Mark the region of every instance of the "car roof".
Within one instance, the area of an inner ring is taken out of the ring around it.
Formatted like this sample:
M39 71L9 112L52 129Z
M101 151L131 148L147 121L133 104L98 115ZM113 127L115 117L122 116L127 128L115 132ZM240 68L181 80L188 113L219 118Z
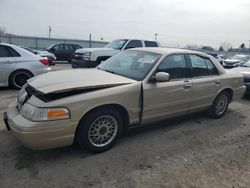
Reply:
M190 50L176 48L160 47L145 47L143 48L133 48L128 50L133 50L142 51L155 53L163 55L165 54L174 53L190 53L199 54L205 56L203 55L207 56L208 55L202 52Z

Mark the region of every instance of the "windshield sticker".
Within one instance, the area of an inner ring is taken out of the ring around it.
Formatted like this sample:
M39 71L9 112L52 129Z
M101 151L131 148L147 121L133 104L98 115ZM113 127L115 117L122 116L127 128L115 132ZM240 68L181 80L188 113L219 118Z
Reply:
M155 59L154 58L150 58L146 57L147 58L143 57L145 58L141 58L137 61L140 63L143 63L150 64L154 63Z

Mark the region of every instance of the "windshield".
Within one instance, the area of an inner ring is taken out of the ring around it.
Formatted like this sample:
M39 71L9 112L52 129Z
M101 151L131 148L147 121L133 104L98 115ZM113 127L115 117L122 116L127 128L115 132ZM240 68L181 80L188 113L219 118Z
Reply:
M113 56L101 64L96 68L119 75L136 80L140 81L144 79L149 72L160 57L161 55L149 52L133 51L124 51L120 53L114 56Z
M230 59L234 60L238 60L241 61L245 59L247 57L245 56L240 55L236 55L230 58Z
M128 40L124 39L120 39L122 40L115 40L111 42L104 47L109 48L113 48L111 49L121 50L122 48Z

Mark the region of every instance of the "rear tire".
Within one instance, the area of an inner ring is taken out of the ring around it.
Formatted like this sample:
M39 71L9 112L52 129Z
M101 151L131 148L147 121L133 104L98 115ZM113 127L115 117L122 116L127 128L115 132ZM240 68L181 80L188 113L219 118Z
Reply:
M122 132L123 122L121 115L115 109L111 108L102 108L89 113L86 117L82 119L79 123L76 135L76 140L80 147L85 148L92 152L97 153L103 152L109 149L116 143Z
M208 111L208 116L214 118L220 118L224 115L228 108L229 102L229 96L228 92L224 92L226 91L222 92L216 97L216 98L213 103L213 104Z
M9 80L9 84L12 88L17 89L21 89L22 87L27 81L29 79L34 76L29 72L24 70L20 70L15 72L14 72L10 75Z

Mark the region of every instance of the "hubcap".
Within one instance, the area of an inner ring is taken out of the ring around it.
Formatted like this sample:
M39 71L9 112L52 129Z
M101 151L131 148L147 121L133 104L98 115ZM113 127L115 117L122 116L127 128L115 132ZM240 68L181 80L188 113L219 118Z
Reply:
M217 101L216 106L216 113L220 115L223 114L226 109L228 101L227 97L224 95L222 95L222 97L221 95Z
M112 142L117 134L118 127L117 122L115 118L109 115L104 115L100 117L99 117L93 122L89 128L88 134L88 138L91 144L96 147L103 147L107 145Z
M16 87L21 88L26 82L30 77L30 76L25 73L19 73L15 75L14 79L14 83Z

